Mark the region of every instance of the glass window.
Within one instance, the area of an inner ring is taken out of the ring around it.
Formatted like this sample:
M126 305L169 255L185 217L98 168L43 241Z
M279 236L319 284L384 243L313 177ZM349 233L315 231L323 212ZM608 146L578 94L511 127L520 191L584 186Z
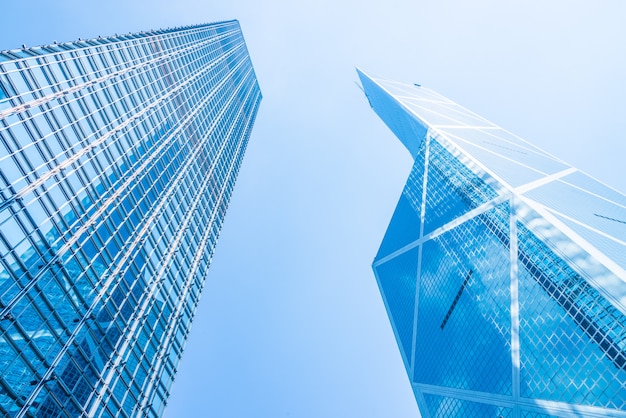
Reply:
M6 93L5 89L1 83L0 85L0 102L2 102L8 99L8 94Z

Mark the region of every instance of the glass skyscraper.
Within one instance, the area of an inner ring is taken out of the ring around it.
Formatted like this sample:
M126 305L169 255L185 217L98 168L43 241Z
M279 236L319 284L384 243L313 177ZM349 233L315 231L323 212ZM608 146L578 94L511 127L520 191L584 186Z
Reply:
M262 97L238 22L227 22L127 34L0 52L0 416L17 417L103 417L160 416L163 411L199 299L226 209Z
M371 106L411 153L415 162L373 264L373 268L422 417L626 417L626 197L540 149L427 88L370 77L359 71L359 76Z

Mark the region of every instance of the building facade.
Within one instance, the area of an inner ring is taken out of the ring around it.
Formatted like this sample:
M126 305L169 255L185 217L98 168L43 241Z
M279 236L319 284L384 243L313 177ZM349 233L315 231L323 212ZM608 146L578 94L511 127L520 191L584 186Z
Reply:
M626 417L626 197L540 149L436 93L421 86L373 78L359 71L361 82L371 106L411 153L415 162L373 264L373 268L422 417Z
M0 52L0 416L103 417L160 416L164 409L261 99L259 87L238 22L232 21L121 35Z

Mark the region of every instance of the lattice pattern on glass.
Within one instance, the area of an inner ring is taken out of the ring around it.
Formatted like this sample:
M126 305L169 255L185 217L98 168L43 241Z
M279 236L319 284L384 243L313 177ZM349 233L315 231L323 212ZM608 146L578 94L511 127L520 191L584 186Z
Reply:
M435 140L431 138L428 171L424 231L425 235L476 207L496 197L497 193L478 176L469 169Z
M422 263L420 277L414 378L415 382L504 394L511 394L510 313L510 261L508 243L503 243L492 227L500 212L508 214L508 204L505 203L423 244Z
M523 418L559 418L559 417L551 415L524 410L520 410L520 417Z
M417 325L412 379L420 407L428 408L431 416L507 416L512 411L466 407L467 402L452 398L473 396L469 390L480 391L485 402L516 404L520 417L549 417L553 414L592 416L626 410L626 320L619 300L625 286L617 266L623 265L624 208L625 196L584 175L567 164L429 90L413 85L375 79L359 72L366 93L374 109L416 158L415 145L430 140L426 185L423 235L416 243L422 266L418 275ZM468 212L480 206L489 208L505 186L517 209L517 238L510 240L510 216L506 203L468 220ZM520 341L521 370L512 369L518 356L508 345ZM542 204L545 216L533 212L531 199ZM401 216L393 216L393 228L401 230ZM519 302L519 317L508 307ZM412 124L419 124L421 131L411 130ZM508 265L517 253L516 265ZM417 222L406 216L405 223ZM484 277L499 278L493 283ZM431 393L445 393L448 398Z
M423 395L431 417L434 418L474 417L479 418L506 418L513 417L513 412L510 408L482 403L475 402L437 395L428 394Z
M578 404L620 409L626 408L626 358L624 350L626 339L626 318L606 300L563 260L523 225L519 223L519 257L522 267L519 274L521 369L521 395L527 397L553 400Z

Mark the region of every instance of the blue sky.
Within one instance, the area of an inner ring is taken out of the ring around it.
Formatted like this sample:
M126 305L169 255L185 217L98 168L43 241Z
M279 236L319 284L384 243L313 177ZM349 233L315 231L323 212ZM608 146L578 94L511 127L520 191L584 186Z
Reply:
M368 2L319 0L314 2L231 0L227 1L158 0L58 1L30 0L3 4L0 49L157 28L239 18L264 96L256 123L165 417L202 416L231 417L415 417L419 415L370 266L411 166L410 156L379 120L356 85L355 66L384 77L428 86L623 192L626 188L623 161L626 149L626 3L621 0L563 1L431 0Z

